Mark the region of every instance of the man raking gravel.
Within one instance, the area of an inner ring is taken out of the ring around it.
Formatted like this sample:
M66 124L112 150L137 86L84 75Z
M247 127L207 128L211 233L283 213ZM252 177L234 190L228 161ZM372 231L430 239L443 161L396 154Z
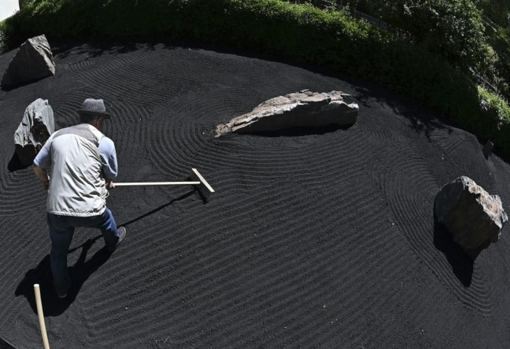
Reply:
M48 191L47 206L47 219L52 245L50 259L55 289L60 298L65 298L71 285L67 267L67 256L74 232L75 227L89 227L101 229L108 251L113 252L126 237L126 228L117 226L111 211L105 206L109 188L116 187L112 181L117 175L118 171L116 151L113 141L100 132L104 120L112 117L106 110L103 100L89 98L84 101L79 111L80 121L78 125L62 129L52 134L34 161L33 170ZM46 171L51 168L50 176Z

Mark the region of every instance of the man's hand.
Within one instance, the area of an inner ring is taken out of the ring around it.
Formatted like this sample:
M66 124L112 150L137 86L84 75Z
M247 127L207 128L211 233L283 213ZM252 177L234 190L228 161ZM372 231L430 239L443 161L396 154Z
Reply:
M46 170L34 164L32 167L35 174L41 181L43 183L43 187L47 190L49 189L49 178L47 174Z
M114 182L110 179L106 179L107 188L110 189L114 189L115 187L115 186Z

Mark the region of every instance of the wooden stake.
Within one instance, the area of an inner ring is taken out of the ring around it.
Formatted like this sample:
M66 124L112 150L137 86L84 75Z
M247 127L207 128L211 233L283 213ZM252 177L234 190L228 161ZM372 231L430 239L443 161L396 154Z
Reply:
M41 297L39 284L34 284L34 289L38 314L42 337L43 341L44 349L50 349L49 343L47 335L45 323Z

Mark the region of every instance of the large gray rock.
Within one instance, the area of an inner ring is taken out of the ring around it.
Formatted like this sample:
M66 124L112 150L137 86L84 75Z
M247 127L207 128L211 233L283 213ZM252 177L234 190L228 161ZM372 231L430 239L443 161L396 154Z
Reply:
M304 90L303 91L273 98L259 105L251 112L235 118L225 124L221 124L216 127L215 135L218 137L230 133L261 133L278 131L297 128L318 128L330 126L351 126L356 122L359 108L356 103L348 103L344 101L349 95L337 91L333 91L329 93L317 93Z
M6 88L15 86L27 82L40 79L49 76L55 75L55 65L49 43L44 35L41 35L27 40L26 42L21 45L18 51L10 63L2 78L1 85Z
M437 195L435 201L435 215L437 222L444 225L447 229L455 243L474 259L476 258L481 251L489 246L491 242L498 242L503 227L508 220L508 217L503 208L500 197L496 195L489 195L483 188L479 186L471 179L465 176L462 176L443 187Z
M39 98L27 107L22 120L14 135L14 138L16 153L22 165L27 166L32 164L35 157L53 132L55 131L54 114L52 109L47 100L44 100Z

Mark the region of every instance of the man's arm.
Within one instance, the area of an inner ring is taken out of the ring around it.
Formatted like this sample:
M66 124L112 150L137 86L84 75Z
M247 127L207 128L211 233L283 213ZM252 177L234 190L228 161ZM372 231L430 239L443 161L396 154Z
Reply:
M51 166L51 144L52 136L46 143L40 151L34 160L33 166L32 167L35 174L42 182L45 189L47 190L49 187L49 177L46 169Z
M107 183L107 188L115 188L115 185L112 180L117 176L118 172L118 167L116 151L114 144L112 140L106 137L101 140L99 147L99 151L101 159L103 172L104 177Z
M35 174L42 182L44 187L46 190L49 189L49 178L46 169L40 167L34 164L32 167Z

